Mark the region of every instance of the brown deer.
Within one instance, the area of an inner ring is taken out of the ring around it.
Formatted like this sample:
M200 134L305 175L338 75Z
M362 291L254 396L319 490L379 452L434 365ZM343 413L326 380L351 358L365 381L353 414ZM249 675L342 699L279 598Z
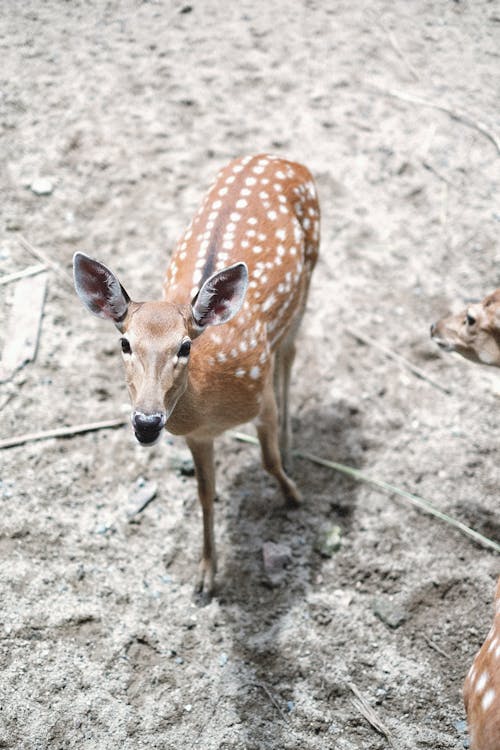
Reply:
M471 750L499 750L500 746L500 578L496 587L495 601L495 612L493 624L481 648L476 656L465 680L463 693L471 742Z
M499 750L500 746L500 578L496 589L494 622L484 643L477 654L466 678L463 692L471 743L471 750ZM471 304L460 314L444 318L431 326L431 338L442 348L448 351L454 351L475 362L500 367L500 288L477 303Z
M471 361L494 366L500 366L500 288L485 297L481 302L471 304L459 314L443 318L431 326L431 337L440 347L447 351L455 351Z
M132 424L137 440L144 445L155 444L163 428L176 435L184 435L193 456L203 517L203 546L196 591L212 594L217 560L213 532L215 487L213 438L230 428L256 418L264 468L278 481L287 504L295 507L301 500L298 489L283 469L290 457L288 395L291 368L295 353L294 341L305 309L311 274L318 256L319 234L319 207L314 181L305 167L267 154L236 159L218 174L190 225L174 250L166 274L161 301L133 302L109 268L81 253L74 254L75 289L86 307L99 317L111 319L120 332L126 381L132 404Z

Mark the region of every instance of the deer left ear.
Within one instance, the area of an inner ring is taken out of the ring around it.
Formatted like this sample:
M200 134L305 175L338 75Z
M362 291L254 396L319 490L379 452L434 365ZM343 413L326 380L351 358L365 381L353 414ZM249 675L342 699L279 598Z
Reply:
M75 288L80 299L88 310L99 317L111 319L119 329L127 313L130 297L120 283L116 276L103 264L78 251L74 256L73 263Z
M245 263L240 262L215 273L206 280L200 290L191 303L192 316L197 329L203 329L210 325L220 325L232 319L239 311L243 303L248 284L248 270Z

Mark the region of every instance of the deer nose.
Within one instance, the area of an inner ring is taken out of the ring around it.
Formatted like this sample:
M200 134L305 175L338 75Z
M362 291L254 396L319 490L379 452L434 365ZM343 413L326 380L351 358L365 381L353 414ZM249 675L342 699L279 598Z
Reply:
M166 415L161 412L157 412L148 414L138 411L134 411L132 415L132 423L136 437L141 444L150 444L156 441L166 422Z

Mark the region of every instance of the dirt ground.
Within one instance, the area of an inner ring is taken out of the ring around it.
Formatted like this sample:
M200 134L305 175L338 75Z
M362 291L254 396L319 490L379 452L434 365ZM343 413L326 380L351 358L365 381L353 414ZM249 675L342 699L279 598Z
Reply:
M500 285L499 160L493 142L473 123L498 136L500 7L496 2L460 1L223 2L4 0L0 17L0 103L1 275L38 263L21 244L21 235L69 273L73 251L82 249L113 267L135 299L158 297L169 254L218 168L239 154L269 151L306 163L316 177L323 211L321 252L301 333L292 389L295 447L354 467L432 500L438 508L499 541L497 434L500 382L493 372L438 352L428 338L429 324L439 316ZM463 678L490 625L498 558L450 527L379 491L297 458L294 473L306 499L300 511L283 511L279 492L260 468L257 450L226 435L217 442L219 500L215 514L219 565L217 596L203 608L192 597L202 524L184 441L167 437L150 451L136 445L129 427L68 438L36 442L1 451L0 596L0 747L24 750L146 748L379 750L391 745L364 717L351 685L376 712L398 750L461 748L467 745L461 696ZM0 437L127 415L128 408L116 330L86 313L70 286L50 271L37 358L0 387ZM270 541L290 547L290 561L278 585L272 585L263 567L263 546ZM452 393L446 393L352 336L353 329L410 360ZM132 490L139 478L159 484L156 500L131 521ZM0 352L16 284L0 285ZM318 552L323 532L341 527L341 548L327 557ZM467 115L471 122L451 117L438 106Z

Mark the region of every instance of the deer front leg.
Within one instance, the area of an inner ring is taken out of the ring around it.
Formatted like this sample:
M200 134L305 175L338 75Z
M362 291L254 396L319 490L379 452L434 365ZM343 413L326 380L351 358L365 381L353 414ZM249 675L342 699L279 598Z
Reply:
M281 458L278 435L279 431L278 418L278 413L272 380L270 377L263 388L261 407L257 420L257 431L262 453L262 459L264 467L279 483L287 506L292 507L298 506L301 501L301 496L295 484L285 473Z
M291 472L292 468L291 435L291 430L289 406L289 390L291 373L291 369L294 361L296 350L295 344L293 338L290 338L281 344L275 355L275 359L274 388L279 416L279 443L282 460L286 472Z
M195 589L196 593L206 593L209 597L213 594L216 569L216 557L214 535L214 513L215 485L215 474L213 456L213 440L197 440L188 437L186 440L192 454L194 462L198 488L198 494L202 509L203 519L203 540L202 553L197 581Z

